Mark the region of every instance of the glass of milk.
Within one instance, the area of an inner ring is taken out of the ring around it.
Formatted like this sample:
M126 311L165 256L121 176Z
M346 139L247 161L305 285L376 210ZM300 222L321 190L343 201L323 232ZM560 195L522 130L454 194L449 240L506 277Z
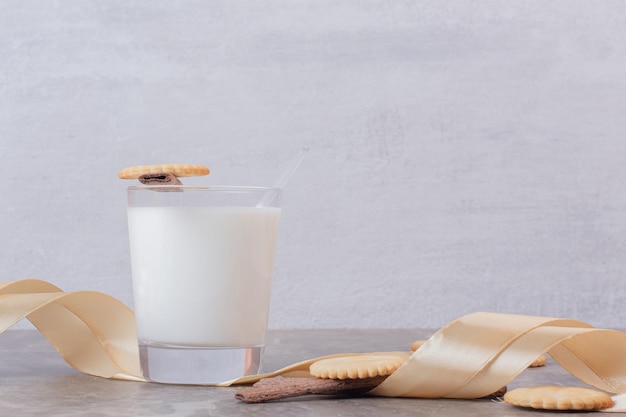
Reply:
M134 301L142 371L145 378L155 382L190 384L215 384L259 372L268 318L271 288L280 214L279 202L280 190L260 187L218 186L209 187L167 186L136 186L128 188L128 221ZM258 207L257 203L268 193L275 193L276 197L266 206Z

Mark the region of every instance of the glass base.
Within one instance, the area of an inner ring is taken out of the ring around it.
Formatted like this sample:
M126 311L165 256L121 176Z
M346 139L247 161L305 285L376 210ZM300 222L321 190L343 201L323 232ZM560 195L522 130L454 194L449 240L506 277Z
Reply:
M149 381L176 384L217 384L248 375L254 375L259 372L263 346L233 347L196 347L139 342L140 359L143 376Z

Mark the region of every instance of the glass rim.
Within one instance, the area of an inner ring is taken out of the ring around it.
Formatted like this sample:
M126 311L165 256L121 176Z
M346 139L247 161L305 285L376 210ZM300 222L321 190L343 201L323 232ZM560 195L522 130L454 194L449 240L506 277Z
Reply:
M191 191L211 191L234 192L281 192L282 188L259 186L242 186L220 185L199 186L193 185L165 185L156 184L152 185L144 185L140 186L134 185L127 188L128 191L143 191L159 189L171 189Z

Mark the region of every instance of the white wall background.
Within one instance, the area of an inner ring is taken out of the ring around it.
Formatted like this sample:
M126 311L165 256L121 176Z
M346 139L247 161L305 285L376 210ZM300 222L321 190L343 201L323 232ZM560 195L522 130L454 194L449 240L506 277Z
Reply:
M571 317L604 327L626 327L626 137L626 3L621 1L417 1L367 0L169 1L3 0L0 9L0 280L40 277L68 290L95 289L132 304L125 206L126 183L116 178L117 170L130 165L169 162L207 164L212 176L186 183L269 185L300 146L313 148L286 190L270 326L275 328L340 327L438 327L463 314L480 310Z

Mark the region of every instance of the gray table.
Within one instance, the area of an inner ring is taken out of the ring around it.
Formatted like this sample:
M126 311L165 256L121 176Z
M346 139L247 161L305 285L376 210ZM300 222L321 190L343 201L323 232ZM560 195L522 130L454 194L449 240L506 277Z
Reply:
M107 380L82 374L70 368L40 334L33 330L10 330L0 336L0 416L117 416L260 416L473 416L528 416L534 414L551 415L545 413L518 409L503 403L485 400L437 400L364 397L350 398L305 397L277 402L251 405L242 403L234 399L235 388L222 388L168 385ZM269 332L264 369L270 371L301 360L333 353L403 350L408 350L412 341L426 338L434 332L426 330L281 330ZM582 385L550 360L546 367L527 370L509 385L509 390L518 386L542 384Z

